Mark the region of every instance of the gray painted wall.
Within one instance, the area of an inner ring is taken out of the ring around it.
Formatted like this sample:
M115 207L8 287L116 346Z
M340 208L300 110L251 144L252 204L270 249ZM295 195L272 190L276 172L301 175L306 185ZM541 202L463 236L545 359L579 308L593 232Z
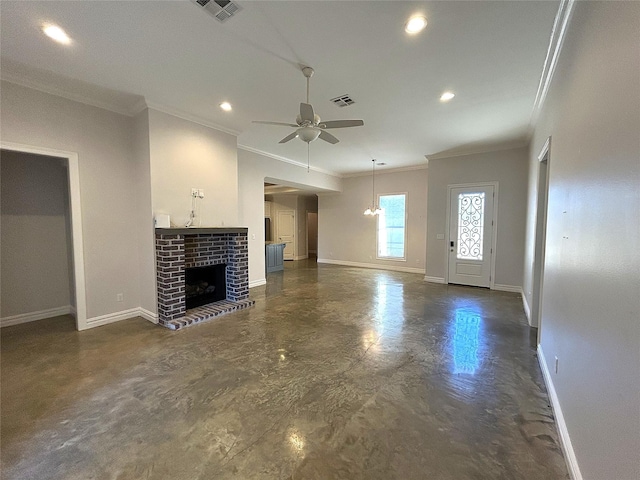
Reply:
M134 247L140 239L144 225L140 225L136 189L136 172L132 165L133 118L3 81L1 91L2 141L74 152L78 153L83 224L87 312L89 318L140 307L140 276L138 266L138 249ZM123 293L124 302L116 302L117 293Z
M376 172L375 194L407 193L407 230L406 261L376 259L376 218L363 215L364 210L372 203L372 175L365 176L349 177L343 179L343 192L338 194L320 194L318 200L318 260L350 262L372 265L380 265L389 268L408 269L423 273L425 266L425 251L427 184L427 169L421 169L388 173Z
M69 204L67 172L60 159L3 150L0 158L1 182L0 258L2 275L1 292L1 318L37 312L54 308L68 307L73 303L71 283L72 275L70 249L71 245Z
M249 228L249 273L250 285L265 282L264 218L264 186L265 178L271 183L307 188L316 191L339 191L342 187L342 182L340 178L312 170L308 172L305 166L292 165L263 155L238 148L238 172L239 210L240 224ZM272 213L272 228L275 220Z
M518 287L522 285L525 231L526 204L528 169L528 150L524 148L513 149L432 160L429 163L426 258L426 276L444 279L447 266L446 223L447 219L448 185L455 184L469 184L483 182L499 182L497 239L495 267L495 284ZM444 234L444 239L437 239L437 234Z
M547 138L551 135L550 185L542 308L541 344L546 364L552 373L555 355L559 360L559 371L551 376L583 478L627 480L640 478L640 310L640 42L640 2L577 2L553 81L531 144L528 225L524 289L530 302L534 241L537 170L537 156Z

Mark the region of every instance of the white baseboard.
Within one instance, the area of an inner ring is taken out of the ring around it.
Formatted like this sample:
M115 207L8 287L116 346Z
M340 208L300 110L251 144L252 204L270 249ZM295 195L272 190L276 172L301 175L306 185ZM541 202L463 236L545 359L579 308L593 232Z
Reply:
M379 269L394 271L404 272L409 273L415 273L424 274L425 270L424 269L392 265L378 264L374 264L355 262L339 260L328 259L324 259L318 258L316 262L320 263L333 264L338 265L356 267L362 268Z
M97 327L127 319L129 319L138 316L148 319L142 311L147 312L148 315L152 316L155 314L139 307L129 309L87 319L86 325L86 329Z
M445 284L445 282L444 278L440 277L426 276L425 274L424 281L432 283L443 284Z
M267 279L263 278L261 279L260 279L249 282L249 288L251 288L264 285L266 284L266 280Z
M554 385L546 361L541 345L538 345L537 351L539 364L542 371L544 380L549 396L553 410L557 428L560 437L561 445L570 476L572 480L583 480L576 456L574 451L572 445L568 430Z
M159 323L158 322L157 314L145 309L141 307L139 309L139 313L138 315L147 320L155 324Z
M67 315L72 313L72 307L75 313L75 309L70 305L61 307L57 307L39 311L16 315L0 318L0 327L2 327L14 325L31 322L63 315Z
M494 290L509 292L520 293L522 292L522 287L520 286L508 285L498 284L494 284L493 289Z

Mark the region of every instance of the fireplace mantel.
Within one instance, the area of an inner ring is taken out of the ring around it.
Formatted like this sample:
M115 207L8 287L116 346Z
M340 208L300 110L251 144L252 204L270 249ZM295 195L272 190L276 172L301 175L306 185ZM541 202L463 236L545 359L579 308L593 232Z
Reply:
M154 232L158 235L187 235L210 234L225 234L232 233L247 234L249 227L177 227L172 228L156 228Z

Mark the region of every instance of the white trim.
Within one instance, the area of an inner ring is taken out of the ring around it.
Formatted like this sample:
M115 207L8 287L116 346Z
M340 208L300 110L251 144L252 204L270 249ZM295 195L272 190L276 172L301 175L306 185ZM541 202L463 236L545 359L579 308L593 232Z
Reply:
M0 148L19 152L43 155L51 157L66 158L68 162L68 178L70 198L72 241L76 310L76 326L79 331L86 328L87 317L85 275L82 220L79 167L78 153L9 142L0 142Z
M425 270L420 268L404 267L392 265L386 265L365 263L348 261L329 259L318 258L316 263L321 263L338 265L355 267L386 270L404 272L409 273L413 273L424 274Z
M139 311L138 316L139 316L155 324L159 323L158 322L157 314L150 311L144 308L140 307L138 309Z
M87 319L86 323L86 327L79 330L82 330L92 328L116 322L127 319L133 318L139 316L143 316L142 309L139 307L130 309L99 316Z
M492 290L503 291L508 292L521 293L522 291L522 287L520 286L497 284L494 283Z
M58 307L32 312L21 314L0 318L0 327L5 327L19 324L26 323L59 316L72 314L72 305L66 305L68 306Z
M261 278L263 279L260 279L252 281L249 282L249 288L252 288L264 285L267 283L266 280L266 278Z
M581 480L583 479L572 444L567 426L564 417L554 384L551 377L541 345L539 344L537 350L538 360L543 376L556 422L556 426L558 431L564 456L570 476L572 480Z
M10 72L2 72L1 78L3 81L41 92L63 98L86 105L98 108L129 117L133 116L131 109L119 104L102 100L75 92L70 92L66 90L28 78L22 77Z
M523 304L523 308L528 322L529 326L532 326L531 321L531 311L526 297L523 290L521 290L522 300Z
M428 169L428 159L426 159L426 164L422 165L417 165L385 169L377 169L375 174L382 174L402 172L408 171L423 170ZM349 178L367 176L371 176L371 172L367 171L368 172L360 172L344 174L341 175L342 178Z
M430 160L438 160L450 158L488 153L502 151L519 149L527 146L530 140L526 139L525 140L521 140L504 144L490 145L479 146L476 148L470 148L467 150L462 150L457 152L449 153L446 151L425 156Z
M305 169L309 168L311 170L316 172L321 173L340 178L343 176L335 172L308 165L282 156L277 155L254 148L246 145L238 144L237 148L250 152L261 155L286 163L300 167Z
M574 0L561 0L554 22L544 63L543 68L530 119L528 135L528 141L532 138L535 125L547 95L555 70L562 47L573 8L574 4Z
M149 101L145 99L145 103L147 108L161 112L185 120L232 135L237 137L242 132L228 128L212 122L202 117L197 116L181 110L161 104ZM135 107L139 109L139 104Z
M432 283L442 284L446 284L445 279L441 277L426 276L425 274L424 281Z

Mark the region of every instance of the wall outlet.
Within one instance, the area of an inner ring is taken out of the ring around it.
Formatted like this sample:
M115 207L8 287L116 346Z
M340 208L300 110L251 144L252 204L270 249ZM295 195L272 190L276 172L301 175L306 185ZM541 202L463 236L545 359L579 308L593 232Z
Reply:
M198 189L198 197L202 199L205 197L204 189Z
M116 296L116 301L119 302L123 302L123 295L122 293L118 293Z
M256 234L254 234L256 233L252 234L252 239L255 240L256 238Z
M556 375L558 373L559 365L559 360L557 356L555 356L555 371Z

